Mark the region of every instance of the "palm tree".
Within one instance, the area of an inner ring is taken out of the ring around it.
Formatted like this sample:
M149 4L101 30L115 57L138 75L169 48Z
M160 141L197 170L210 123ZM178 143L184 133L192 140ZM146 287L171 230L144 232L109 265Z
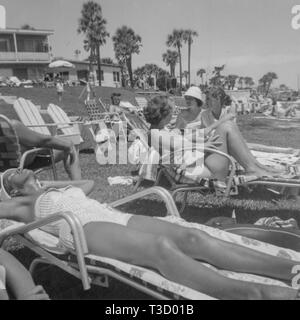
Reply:
M253 81L252 77L250 77L246 76L245 78L244 76L244 81L246 88L250 88L254 85L254 81Z
M20 29L27 30L34 30L36 29L28 24L25 24L21 26Z
M198 70L197 71L197 77L198 75L201 79L202 85L204 84L203 81L203 76L206 72L206 70L202 68Z
M224 79L224 76L221 75L221 73L224 69L225 68L225 64L221 66L215 66L213 72L213 77L209 80L210 82L210 84L215 85L222 86L222 79Z
M239 89L243 89L244 79L244 77L239 77L238 83L239 85Z
M180 79L180 93L182 90L182 61L181 52L182 44L184 40L184 30L180 30L177 29L173 30L172 34L168 35L166 44L167 44L168 47L173 47L177 48L179 60L180 73L179 71Z
M227 76L227 78L228 89L229 89L233 90L236 84L236 80L239 78L238 75L231 75L233 74Z
M81 53L82 52L78 49L77 49L74 51L75 59L78 60Z
M188 82L189 72L185 70L182 75L185 79L185 87L189 86L188 85Z
M190 86L190 74L191 70L190 66L191 60L191 48L193 41L193 37L197 37L198 35L198 33L197 32L190 29L186 30L185 29L183 36L184 42L188 44L188 86Z
M178 61L178 53L177 51L173 51L168 49L162 56L163 60L166 64L168 66L170 66L170 73L171 77L175 77L175 68Z
M106 43L106 38L109 37L109 33L106 30L106 21L102 15L102 10L101 6L97 3L92 1L87 1L89 2L84 3L81 12L81 16L79 22L78 33L84 33L86 37L86 41L88 41L88 47L90 51L92 57L92 50L94 54L96 51L97 62L98 68L99 86L101 86L101 66L100 47Z
M132 67L132 54L139 54L142 40L139 35L135 34L134 30L126 26L122 26L121 28L118 28L113 38L114 48L116 56L123 59L126 64L129 75L130 82L132 89L134 86Z
M92 72L93 70L93 65L96 61L96 51L94 42L90 39L88 35L87 35L83 45L85 51L90 52L88 60L89 60L89 71Z
M101 61L103 64L107 64L111 65L114 64L113 60L111 58L107 57L106 58L102 58Z
M144 85L145 76L146 78L146 73L145 66L141 66L143 67L138 67L138 68L134 70L134 77L135 82L143 81L142 82Z
M263 89L265 93L265 96L267 96L269 92L271 85L274 80L278 79L278 77L276 73L272 72L269 72L263 76L259 81L259 82Z

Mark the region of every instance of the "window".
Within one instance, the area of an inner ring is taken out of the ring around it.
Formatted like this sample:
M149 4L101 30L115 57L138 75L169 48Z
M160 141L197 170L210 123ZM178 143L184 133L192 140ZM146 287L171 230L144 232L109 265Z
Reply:
M0 38L0 52L10 52L14 51L13 38L12 36L8 35L1 35Z
M48 52L49 50L47 40L45 37L29 36L23 36L17 35L17 43L18 51L21 52Z
M102 69L101 72L101 81L104 81L104 73ZM97 69L97 79L99 79L99 73Z
M113 81L116 82L120 82L120 76L119 72L113 72Z

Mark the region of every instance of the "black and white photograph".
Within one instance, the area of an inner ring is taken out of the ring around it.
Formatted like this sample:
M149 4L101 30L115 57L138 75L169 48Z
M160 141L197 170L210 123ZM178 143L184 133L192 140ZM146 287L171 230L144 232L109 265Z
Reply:
M288 0L0 0L0 300L92 300L105 301L99 314L105 317L121 316L126 318L197 315L195 300L300 300L300 1ZM174 300L170 305L160 300Z

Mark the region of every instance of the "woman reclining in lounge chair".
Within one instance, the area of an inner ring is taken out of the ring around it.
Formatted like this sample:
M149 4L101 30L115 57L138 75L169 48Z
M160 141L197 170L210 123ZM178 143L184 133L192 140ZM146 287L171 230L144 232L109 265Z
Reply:
M81 180L81 171L79 162L79 158L77 152L73 143L56 137L44 135L31 130L24 125L20 122L16 120L11 120L11 123L13 126L19 139L20 144L22 149L21 151L22 153L34 147L49 148L53 149L54 158L55 162L64 161L70 161L70 165L68 166L65 165L66 172L71 180ZM33 155L25 165L31 168L39 168L45 166L50 165L48 158L42 157L38 155Z
M49 297L41 286L36 286L29 272L25 269L23 265L10 254L4 250L0 249L0 300L6 300L9 298L7 293L6 286L7 285L13 295L15 299L22 300L49 300Z
M8 198L14 196L13 200L4 201L0 203L0 218L7 218L28 223L61 211L69 211L76 215L82 224L90 253L154 269L158 271L168 279L220 299L298 299L298 291L292 288L272 286L229 279L202 265L198 260L207 262L222 269L267 276L290 282L294 275L291 271L297 262L267 255L241 246L213 238L206 233L195 229L185 228L169 222L163 218L155 218L122 213L86 196L93 188L93 182L89 181L73 182L77 187L60 184L56 187L55 183L42 186L37 180L33 172L25 169L21 172L12 169L5 172L2 176L2 189ZM73 241L69 225L62 221L48 226L47 231L59 235L62 242L69 243Z
M228 97L221 87L213 87L208 90L205 100L201 91L198 87L191 87L185 94L185 98L187 103L188 109L182 112L178 117L176 127L182 129L189 127L195 127L204 130L204 136L214 135L218 135L222 144L219 150L232 156L245 170L246 174L259 177L264 176L273 176L279 172L266 166L258 162L249 149L237 125L232 121L236 116L230 113L226 114L221 117L223 108L225 105ZM226 177L228 170L228 160L222 156L217 154L210 154L205 159L205 163L208 169L219 179ZM203 110L202 107L206 99L207 109ZM162 125L156 121L156 126L162 128Z

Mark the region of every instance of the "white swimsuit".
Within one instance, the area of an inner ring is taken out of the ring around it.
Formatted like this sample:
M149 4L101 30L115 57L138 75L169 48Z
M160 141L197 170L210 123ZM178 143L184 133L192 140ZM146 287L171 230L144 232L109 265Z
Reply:
M54 189L50 189L44 193L36 200L35 207L35 213L37 220L59 212L71 212L78 217L83 227L84 226L91 222L99 221L113 223L126 226L132 215L124 213L110 207L106 204L102 204L95 200L88 198L80 188L70 186L66 188ZM73 241L70 228L64 220L60 220L60 221L52 223L42 228L45 231L60 237L60 240L65 244L71 244Z

